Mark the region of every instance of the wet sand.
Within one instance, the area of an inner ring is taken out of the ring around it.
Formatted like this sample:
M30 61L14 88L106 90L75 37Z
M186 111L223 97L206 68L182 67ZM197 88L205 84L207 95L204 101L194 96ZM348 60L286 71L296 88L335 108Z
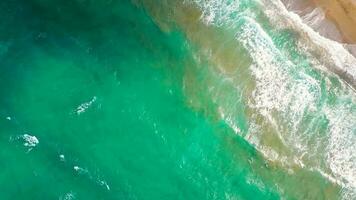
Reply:
M281 0L286 6L288 10L292 11L300 15L304 22L306 23L323 36L341 43L352 44L356 44L356 0Z
M342 34L345 43L356 43L356 0L313 0L315 4L319 7L320 7L325 11L326 17L334 22Z
M343 44L345 48L356 58L356 0L281 0L288 10L293 12L297 14L302 18L303 22L307 24L317 32L324 37L338 42Z

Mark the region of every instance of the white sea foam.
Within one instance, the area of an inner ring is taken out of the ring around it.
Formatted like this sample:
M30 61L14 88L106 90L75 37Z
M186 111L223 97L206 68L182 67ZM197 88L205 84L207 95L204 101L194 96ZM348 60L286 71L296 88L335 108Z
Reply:
M232 16L237 17L242 26L238 27L236 37L249 53L253 61L250 69L257 84L248 102L248 106L265 117L285 146L294 151L294 155L281 155L271 146L262 146L260 139L261 126L254 119L250 119L250 129L246 139L258 149L268 160L281 162L285 166L296 164L303 168L318 172L331 181L344 187L343 194L345 199L351 199L355 197L356 185L356 131L356 111L354 106L356 102L355 93L341 81L339 87L331 83L331 79L334 75L329 70L336 73L352 85L356 77L356 60L341 44L322 37L308 26L295 14L288 12L280 1L261 0L266 14L277 29L289 28L299 33L301 37L298 41L298 48L308 56L310 63L324 76L320 81L307 73L308 69L295 64L288 59L288 52L278 49L270 37L249 12L240 13ZM231 20L224 20L234 12L225 8L231 5L235 10L238 6L239 0L229 4L224 1L195 1L203 11L202 21L209 25L236 28ZM220 115L238 135L241 131L230 112L222 106L219 110ZM321 21L320 10L316 10L310 15L305 17L304 21L316 25ZM320 136L317 128L321 120L325 120L328 124L325 134ZM326 103L322 94L335 95L337 99L334 104ZM325 88L321 89L322 81L326 81ZM307 115L313 116L308 120ZM318 59L313 57L320 55Z
M95 176L91 173L90 172L88 169L83 168L76 165L72 167L74 168L73 169L79 174L77 175L82 175L87 177L90 180L96 182L96 184L97 184L105 188L106 190L110 190L110 187L108 183L104 180L99 177Z
M73 166L73 169L80 174L87 174L88 172L88 170L78 166Z
M229 1L231 0L194 0L190 1L186 0L183 2L187 3L194 2L196 6L197 4L202 12L201 20L207 25L210 25L221 26L229 24L230 25L234 25L234 18L240 15L241 15L240 9L239 8L240 4L240 0Z
M343 87L344 91L337 91L335 92L341 102L333 106L325 106L322 111L322 112L329 121L327 142L326 156L328 164L332 172L332 176L336 178L339 181L343 182L346 187L344 195L346 199L355 194L356 188L356 144L356 123L356 112L353 107L356 103L354 92ZM279 1L265 1L266 4L273 5L280 11L279 14L286 20L283 24L284 27L290 27L304 34L304 40L300 44L304 46L309 42L311 42L318 46L326 56L321 58L327 60L327 68L346 78L349 83L354 85L356 77L356 59L348 53L342 45L338 43L322 37L307 26L303 24L298 16L292 13L287 12L283 6ZM271 19L280 20L281 17L276 17L276 12L269 12ZM330 56L331 60L325 59ZM331 67L335 65L335 69ZM313 47L307 47L310 49Z
M65 194L58 199L63 200L72 200L76 199L76 197L75 193L71 192L69 192Z
M15 136L11 136L9 140L11 141L9 142L14 142L19 143L24 146L27 150L27 152L29 152L39 144L39 140L36 136L32 135L26 133L26 134Z
M96 103L97 98L95 95L90 101L83 103L77 107L76 112L79 116L81 114L84 113L95 101Z
M18 137L19 140L21 138L23 141L23 145L28 148L27 152L29 152L35 147L39 144L39 141L37 137L36 136L28 135L30 134L25 134Z
M25 142L24 141L24 146L29 147L35 147L39 142L39 141L36 136L34 136L27 134L25 134L21 137L23 138Z
M356 189L356 135L356 114L352 110L351 105L340 104L332 108L325 108L325 113L327 117L330 121L329 125L330 133L327 150L327 160L334 175L339 177L344 180L351 185Z
M242 26L241 31L237 33L237 38L246 48L255 62L250 68L256 80L256 87L252 94L253 98L249 102L250 107L259 111L270 123L273 126L282 142L286 145L292 144L300 153L304 151L304 139L302 134L299 134L298 127L306 111L313 112L316 108L315 102L319 94L310 92L311 88L315 88L318 92L318 82L312 79L301 70L298 75L303 78L297 80L292 78L290 74L295 71L296 66L292 62L285 58L281 52L275 47L272 41L259 25L259 24L249 17L245 17L246 23ZM286 128L280 126L285 123L291 135L287 136L283 135ZM280 116L278 120L273 114L277 112ZM292 119L295 121L290 121Z
M326 68L340 76L343 79L349 84L355 88L356 86L356 58L351 55L345 48L344 45L321 36L320 34L316 32L310 27L304 23L300 17L296 14L288 11L285 7L282 2L273 0L261 0L265 9L265 12L274 25L282 29L290 28L297 32L302 36L300 39L301 48L304 48L310 52L312 52L315 54L320 55L320 59Z
M108 190L110 190L110 186L105 182L107 181L99 180L98 179L99 184L104 187Z
M61 155L60 153L59 158L61 162L65 162L65 157L62 153Z

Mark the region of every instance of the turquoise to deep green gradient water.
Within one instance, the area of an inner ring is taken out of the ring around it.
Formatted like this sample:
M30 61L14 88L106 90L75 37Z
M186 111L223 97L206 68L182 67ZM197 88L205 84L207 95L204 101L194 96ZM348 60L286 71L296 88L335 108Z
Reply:
M2 17L0 24L0 169L0 199L185 199L335 199L348 198L354 190L352 177L354 170L353 156L348 163L336 156L335 167L323 158L333 155L334 135L334 108L339 109L343 118L338 118L342 132L354 134L356 130L353 121L356 111L353 91L345 86L337 77L313 68L310 56L298 51L294 33L290 30L277 31L262 13L255 1L244 1L238 8L242 10L253 9L260 25L251 32L245 30L254 25L249 18L237 21L235 27L215 27L204 24L200 19L192 27L191 20L205 12L197 0L188 4L193 10L186 9L181 1L100 1L78 0L72 1L22 0L0 2ZM283 66L288 77L271 75L271 80L262 79L269 73L259 69L259 62L253 62L262 50L258 47L264 48L265 55L274 54L276 59L270 62L265 58L264 66ZM267 87L280 80L289 81L289 85L275 85L288 88L307 102L308 98L315 98L316 106L300 104L299 97L276 93L274 99L263 92L271 89ZM332 177L339 175L339 162L349 170L345 182L333 181ZM291 142L286 137L306 145L300 152L287 145ZM222 43L231 39L236 27L238 33L237 39L247 41L230 44ZM253 35L263 27L271 39L267 40L264 35ZM285 104L276 102L286 102L282 97L287 96L294 100ZM273 104L280 106L281 110L277 108L265 108ZM222 73L214 67L220 65L224 68ZM307 149L319 142L316 149ZM297 124L287 122L299 119ZM232 20L240 15L231 15ZM268 46L271 40L275 46ZM295 111L297 105L302 111ZM270 116L276 117L270 123ZM352 134L350 141L355 142ZM318 149L326 147L331 150ZM256 47L262 41L263 45Z

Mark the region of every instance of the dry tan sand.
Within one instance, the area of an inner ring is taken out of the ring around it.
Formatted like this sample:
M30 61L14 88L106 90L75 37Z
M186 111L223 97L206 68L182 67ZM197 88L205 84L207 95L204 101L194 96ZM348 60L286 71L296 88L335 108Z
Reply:
M329 19L335 23L342 34L345 41L343 42L356 44L356 0L312 0L316 5L322 8L325 12L328 19Z

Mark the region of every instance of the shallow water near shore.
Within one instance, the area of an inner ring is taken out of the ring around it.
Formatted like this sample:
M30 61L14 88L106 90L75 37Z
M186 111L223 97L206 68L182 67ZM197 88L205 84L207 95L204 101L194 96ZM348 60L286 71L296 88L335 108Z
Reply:
M70 2L40 0L22 1L0 2L4 18L0 23L0 80L2 97L0 101L0 180L1 186L0 199L238 199L353 199L356 194L356 163L355 159L356 125L356 95L350 86L327 68L323 58L312 48L314 44L306 44L300 32L275 23L270 14L279 12L264 6L267 1L242 0L238 1L155 1L147 0L98 2L77 0Z

